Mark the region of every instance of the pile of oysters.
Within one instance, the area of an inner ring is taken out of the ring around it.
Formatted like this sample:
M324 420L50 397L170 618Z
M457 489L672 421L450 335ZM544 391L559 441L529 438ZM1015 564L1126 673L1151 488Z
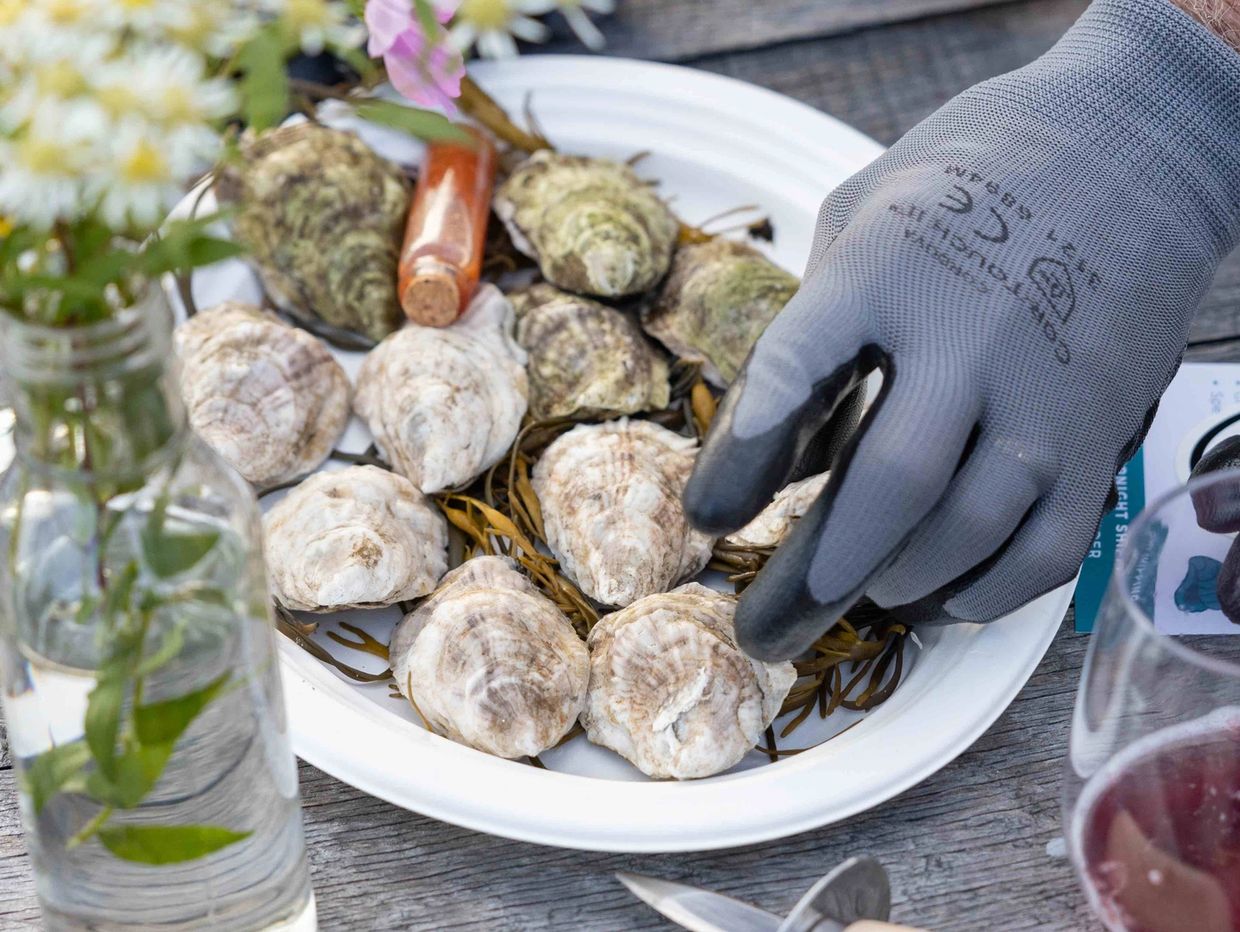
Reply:
M533 262L519 288L483 284L466 312L451 326L436 329L403 322L395 292L397 256L411 189L406 173L349 133L308 121L249 137L216 185L267 295L266 309L234 302L198 310L177 329L176 346L192 427L261 493L287 490L264 514L265 543L274 600L290 612L321 613L401 605L407 612L391 634L389 660L396 686L431 731L505 759L535 757L579 730L655 778L701 778L732 768L755 746L798 679L792 663L761 663L739 650L733 632L734 597L696 583L718 543L689 525L680 500L699 445L695 430L666 427L674 371L692 365L703 393L725 389L761 331L798 288L798 280L743 242L688 236L654 188L625 163L540 150L510 165L496 187L493 209L516 250ZM548 557L597 613L587 636L505 550L452 560L444 496L467 491L512 451L524 426L557 422L559 435L537 454L530 475ZM825 476L814 476L784 490L760 517L727 540L739 547L774 548L821 489ZM369 430L374 450L367 463L322 469L353 415ZM323 338L343 333L370 345L352 382Z

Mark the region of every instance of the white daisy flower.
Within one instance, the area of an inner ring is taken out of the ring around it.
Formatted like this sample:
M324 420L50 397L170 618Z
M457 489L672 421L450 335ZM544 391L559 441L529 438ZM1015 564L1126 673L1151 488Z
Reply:
M558 0L559 9L573 32L584 45L593 50L598 50L604 47L605 39L602 33L588 17L586 10L601 15L609 15L615 11L614 0Z
M204 163L203 139L174 132L162 134L137 121L129 121L116 133L107 158L89 186L99 199L99 215L113 229L123 229L130 225L141 227L155 226L181 196L185 180Z
M365 38L365 29L358 24L350 22L350 15L346 5L330 0L266 0L268 9L277 15L298 39L300 48L305 52L312 55L322 52L326 46L345 47L357 47Z
M11 221L25 223L40 229L49 228L57 219L75 219L87 209L87 197L83 181L94 169L100 157L100 147L109 129L101 111L89 104L56 105L50 101L16 136L0 139L0 212Z
M150 45L107 63L97 69L95 97L117 120L129 114L140 113L154 123L172 126L207 123L225 117L236 110L237 100L236 90L228 81L206 77L203 58L184 48L164 45Z
M7 98L0 102L0 125L15 127L34 117L47 100L64 102L92 94L98 73L105 67L114 47L110 37L103 35L88 35L65 31L50 33L41 44L42 50L36 59L14 66Z
M463 0L453 19L449 34L451 41L465 55L475 44L480 55L490 58L506 58L518 55L516 38L531 42L544 42L549 34L546 26L531 17L545 14L557 8L557 0Z

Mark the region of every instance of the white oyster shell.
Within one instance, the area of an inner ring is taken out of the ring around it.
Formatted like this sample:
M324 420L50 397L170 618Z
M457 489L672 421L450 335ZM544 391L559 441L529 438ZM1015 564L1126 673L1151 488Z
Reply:
M389 649L397 689L412 700L430 728L462 744L505 758L533 756L554 746L571 729L584 705L589 667L587 649L567 618L506 557L475 557L445 576L441 586L395 628Z
M511 305L497 289L489 285L482 287L464 316L450 327L438 328L410 325L385 339L365 357L358 376L353 408L367 423L382 454L395 469L428 494L468 482L498 461L514 440L527 407L526 355L513 338L514 317Z
M664 202L626 165L606 159L567 155L541 149L522 162L496 191L493 208L507 228L516 247L537 262L544 277L556 286L576 293L610 297L634 295L654 287L668 271L680 226Z
M792 483L777 493L772 502L744 527L725 538L725 542L739 546L759 548L777 547L787 535L795 520L803 516L814 503L827 484L829 473L820 473Z
M750 658L735 645L733 625L736 598L691 582L670 592L648 596L600 620L589 634L590 666L589 695L581 719L589 741L613 749L651 777L683 779L706 777L731 768L745 756L776 716L798 675L790 662L767 663Z
M254 306L238 302L226 302L196 314L177 327L174 338L180 365L180 384L192 430L260 491L309 473L327 457L348 421L350 388L347 375L321 340Z
M603 412L625 414L665 408L669 403L668 363L662 354L647 340L633 316L543 283L510 296L517 314L517 341L527 350L531 416L540 420Z
M264 516L265 550L275 598L287 608L315 612L384 606L430 593L447 569L447 522L441 512L407 479L375 466L352 466L344 469L319 472L297 486Z
M689 526L680 498L696 457L696 442L651 422L622 419L602 424L578 426L553 442L534 466L532 482L541 505L547 542L565 572L591 597L606 605L627 605L643 596L663 591L701 571L710 560L712 539Z

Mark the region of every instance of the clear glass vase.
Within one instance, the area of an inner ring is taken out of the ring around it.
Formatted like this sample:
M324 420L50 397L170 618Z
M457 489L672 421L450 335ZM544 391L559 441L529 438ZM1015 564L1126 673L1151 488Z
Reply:
M6 395L16 410L16 460L0 482L0 680L27 838L46 924L49 929L313 929L316 921L304 850L295 762L288 744L256 502L249 487L189 432L170 362L170 313L161 293L153 287L140 304L107 321L76 329L32 326L0 313L0 359Z

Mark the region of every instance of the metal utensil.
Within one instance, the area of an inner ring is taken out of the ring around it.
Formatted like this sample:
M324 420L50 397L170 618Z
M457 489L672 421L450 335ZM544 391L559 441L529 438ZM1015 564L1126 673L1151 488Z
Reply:
M854 857L837 866L809 889L786 918L724 895L679 883L620 872L615 876L636 896L666 917L692 932L841 932L854 921L866 919L887 920L890 910L890 886L885 872L878 862L869 857Z

